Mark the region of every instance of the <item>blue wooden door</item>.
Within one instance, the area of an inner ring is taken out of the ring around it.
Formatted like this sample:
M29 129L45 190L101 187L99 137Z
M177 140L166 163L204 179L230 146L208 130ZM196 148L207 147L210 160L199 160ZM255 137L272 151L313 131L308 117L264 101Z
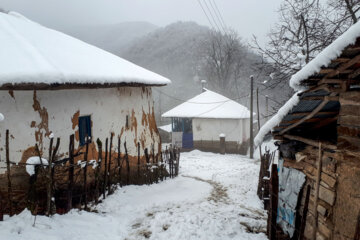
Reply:
M191 133L185 133L184 131L182 138L182 147L186 149L192 149L193 147L193 134Z

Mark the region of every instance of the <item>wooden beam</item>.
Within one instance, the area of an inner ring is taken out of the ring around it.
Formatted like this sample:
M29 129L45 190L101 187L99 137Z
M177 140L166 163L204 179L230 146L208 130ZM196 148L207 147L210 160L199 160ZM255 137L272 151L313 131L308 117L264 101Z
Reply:
M318 147L319 143L319 141L311 140L313 139L308 139L303 137L297 136L286 134L282 136L290 140L292 140L299 141L311 146L316 147ZM329 143L322 142L322 147L325 149L333 150L337 150L337 146Z
M329 118L311 118L304 121L305 122L309 123L316 122L320 122L320 121L322 122L328 119ZM288 121L283 121L280 123L281 125L283 124L287 125L285 124L291 124L295 123L299 121L299 119L296 119ZM330 119L333 119L333 117L330 117Z
M350 78L355 78L360 75L360 68L357 69L352 73L347 76Z
M293 128L299 125L305 121L311 118L316 114L329 102L328 97L327 95L324 99L324 101L319 104L313 111L306 116L290 126L281 131L280 134L281 135Z
M339 116L337 116L330 118L322 119L319 123L312 127L312 129L317 129L330 124L331 123L335 121L337 121L338 117Z
M341 57L337 58L331 61L337 63L342 63L347 62L352 59L350 58L345 58Z
M326 74L330 73L334 71L334 69L330 68L323 68L318 72L321 74Z
M359 54L347 62L346 62L342 64L332 72L328 73L324 78L330 78L343 72L347 69L360 61L360 54Z
M332 87L327 84L320 84L322 85L317 85L307 90L306 92L312 92L320 90L324 90L328 92L335 93L339 93L343 92L343 89L342 88L338 88Z
M327 111L325 112L319 112L315 115L326 115L324 114L329 115L334 114L338 114L338 111ZM293 113L290 115L295 116L305 116L309 114L309 112L300 112L298 113Z
M325 96L307 96L300 99L301 100L324 100ZM339 101L339 96L328 96L329 101Z
M318 84L342 84L343 82L343 80L337 79L323 79L321 80L320 80Z
M360 51L360 47L356 47L352 46L354 47L349 47L347 48L343 51L344 53L349 52L353 52Z

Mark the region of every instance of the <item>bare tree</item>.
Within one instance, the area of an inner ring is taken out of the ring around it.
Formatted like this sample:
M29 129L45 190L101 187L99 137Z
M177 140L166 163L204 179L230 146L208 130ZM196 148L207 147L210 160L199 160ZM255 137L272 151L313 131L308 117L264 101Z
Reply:
M239 37L235 31L230 31L225 34L220 33L212 30L206 43L204 43L203 56L202 71L203 75L207 78L210 84L215 88L219 89L222 93L228 92L230 88L230 84L234 82L239 76L239 69L241 69L243 62L246 57L247 51L246 47L242 45Z
M288 80L290 76L300 70L303 66L314 58L321 50L332 42L336 36L332 34L333 30L327 26L327 22L325 18L325 9L319 0L285 0L279 10L279 23L268 33L269 41L266 47L262 47L254 36L254 47L267 59L273 64L275 69L278 69L277 77L274 81L278 83Z
M360 15L360 1L358 0L329 0L327 1L328 9L328 13L326 14L328 22L331 24L335 27L338 33L339 34L340 34L345 31L353 24L357 23L359 19Z

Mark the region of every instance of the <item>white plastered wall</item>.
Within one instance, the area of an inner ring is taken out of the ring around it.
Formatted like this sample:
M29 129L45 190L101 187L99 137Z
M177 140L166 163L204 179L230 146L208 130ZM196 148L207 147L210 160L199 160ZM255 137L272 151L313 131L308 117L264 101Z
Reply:
M155 119L151 119L153 115L153 102L151 87L122 87L120 88L56 90L36 91L36 97L33 91L0 91L0 112L4 114L5 118L0 124L0 159L5 160L5 132L8 128L10 132L10 157L12 161L17 162L21 160L24 151L38 143L46 159L48 154L49 138L49 132L53 133L55 137L61 137L59 153L68 156L69 136L78 130L77 116L91 115L93 141L99 138L105 146L105 138L110 137L110 133L114 132L114 151L117 146L117 140L120 135L122 143L126 140L129 155L137 156L136 142L142 142L145 148L150 149L153 143L155 152L157 154L160 140L156 127ZM4 172L5 163L1 160L0 167L0 173ZM129 118L129 129L125 128L127 114ZM75 148L79 147L79 142L75 139ZM38 142L36 140L36 133L38 133ZM125 149L122 144L121 151ZM41 142L39 136L43 136Z
M249 119L210 119L201 118L192 120L193 128L193 140L196 141L204 140L205 141L219 141L219 135L222 133L226 135L226 141L234 141L240 144L245 141L249 138Z

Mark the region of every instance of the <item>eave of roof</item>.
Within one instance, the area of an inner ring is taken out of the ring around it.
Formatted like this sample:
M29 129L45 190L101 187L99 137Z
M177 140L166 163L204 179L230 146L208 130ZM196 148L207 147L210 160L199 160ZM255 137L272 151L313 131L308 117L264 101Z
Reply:
M134 64L126 60L72 37L57 31L48 28L34 22L15 12L6 13L0 12L0 43L1 47L0 56L0 85L4 91L6 89L12 90L19 89L57 89L73 87L80 88L95 88L121 85L162 86L171 83L169 79Z
M9 84L4 84L0 86L0 90L25 90L23 91L30 90L55 90L78 89L97 89L106 88L129 87L145 87L143 86L152 87L159 87L167 85L165 84L155 84L129 83L125 83L119 82L121 83L106 83L102 84L98 83L87 84L85 83L81 84L77 83L67 83L55 84L37 83Z

